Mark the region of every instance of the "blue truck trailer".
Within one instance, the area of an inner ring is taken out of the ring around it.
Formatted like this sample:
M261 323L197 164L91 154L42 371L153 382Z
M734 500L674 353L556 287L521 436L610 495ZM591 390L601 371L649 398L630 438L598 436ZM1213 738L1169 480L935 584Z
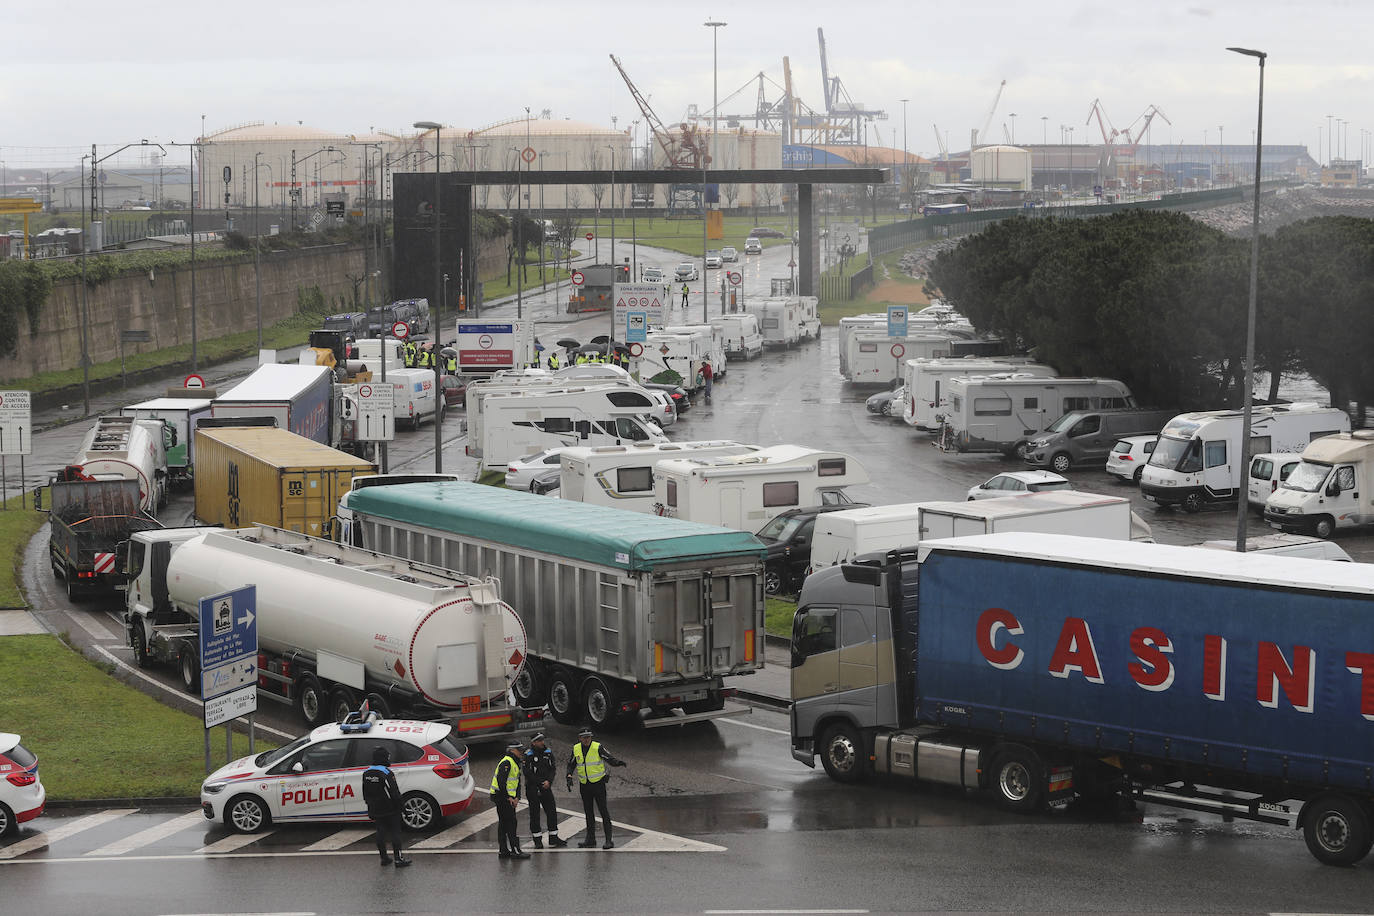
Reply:
M828 774L842 782L886 773L988 791L1007 808L1023 811L1065 805L1075 798L1127 793L1137 798L1299 827L1313 856L1328 864L1352 864L1367 855L1374 840L1374 576L1366 566L1054 535L1009 533L934 541L809 576L799 598L792 643L792 756L812 767L818 754Z

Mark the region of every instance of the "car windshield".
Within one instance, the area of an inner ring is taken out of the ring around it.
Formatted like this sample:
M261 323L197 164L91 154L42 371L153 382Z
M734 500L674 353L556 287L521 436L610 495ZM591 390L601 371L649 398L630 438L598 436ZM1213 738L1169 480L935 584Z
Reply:
M1332 470L1330 465L1302 461L1291 473L1283 483L1281 487L1304 492L1317 492Z
M310 743L311 739L308 734L282 747L258 755L254 759L254 765L258 767L270 767L296 751Z
M1188 473L1201 470L1201 440L1191 439L1185 440L1168 437L1161 435L1148 463L1152 466Z
M1051 481L1029 484L1027 488L1033 492L1041 492L1072 489L1072 483L1066 480L1061 481Z
M1055 433L1062 432L1070 428L1083 415L1077 412L1064 415L1047 427L1045 431Z
M788 540L802 523L800 517L790 516L777 516L756 533L758 537L782 541Z

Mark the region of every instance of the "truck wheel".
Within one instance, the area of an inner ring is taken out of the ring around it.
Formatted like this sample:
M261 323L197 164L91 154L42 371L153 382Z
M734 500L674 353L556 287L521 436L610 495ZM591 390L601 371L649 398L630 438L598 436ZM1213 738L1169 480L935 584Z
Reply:
M589 723L596 728L611 728L619 717L619 701L614 691L599 677L591 677L583 684L582 705Z
M75 581L76 577L69 569L65 576L65 588L67 597L71 602L75 603L80 599L80 594L76 586Z
M781 594L784 588L784 578L783 571L775 565L770 565L765 568L764 579L764 587L766 595L775 596Z
M188 648L183 648L178 658L178 667L183 688L189 693L200 694L200 676L198 660L195 653Z
M333 722L342 722L349 714L359 707L357 697L353 690L343 685L335 685L328 693L328 711Z
M415 833L431 829L439 820L441 816L439 807L433 798L423 792L412 792L402 796L401 807L401 819L404 828Z
M1334 533L1335 525L1334 519L1331 516L1323 515L1316 520L1314 527L1314 533L1316 537L1323 539L1330 539Z
M1203 499L1200 493L1195 491L1187 494L1182 500L1180 504L1184 511L1190 514L1195 514L1199 512L1203 505Z
M832 779L844 783L852 783L860 781L866 773L867 757L862 741L857 731L850 725L841 723L827 729L821 741L820 754L825 771Z
M326 700L323 690L318 680L314 675L307 672L301 675L297 680L297 686L296 705L303 721L308 727L313 728L322 723L325 714Z
M1301 818L1307 847L1313 856L1324 864L1335 865L1351 865L1363 858L1374 844L1374 835L1371 831L1369 812L1359 802L1340 794L1323 795L1304 806Z
M552 673L549 686L549 707L556 721L562 724L575 724L578 717L575 682L570 672L564 668L557 668Z
M995 754L991 775L991 788L996 794L999 804L1008 810L1020 813L1028 813L1038 809L1043 799L1043 766L1037 754L1028 748L1013 745L1004 748Z
M270 815L265 805L259 798L249 795L241 795L232 799L224 810L224 821L227 826L238 832L248 834L259 832L270 822Z
M1063 473L1071 469L1072 465L1072 457L1067 453L1060 452L1054 455L1051 460L1050 465L1051 470L1057 473Z
M136 622L132 640L132 648L136 663L139 668L148 668L152 662L148 651L145 633L141 622Z
M544 672L527 658L525 662L514 681L512 687L517 703L523 708L536 708L545 704L548 698L547 680Z

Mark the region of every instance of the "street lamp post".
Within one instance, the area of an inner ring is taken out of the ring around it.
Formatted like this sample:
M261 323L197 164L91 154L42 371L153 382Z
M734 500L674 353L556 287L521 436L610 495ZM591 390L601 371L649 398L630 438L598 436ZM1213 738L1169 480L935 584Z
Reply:
M435 171L434 200L432 205L434 238L434 292L437 302L435 313L435 344L442 344L442 328L443 294L440 233L441 229L440 212L441 205L440 148L441 124L431 121L418 121L413 125L416 130L434 130L436 139L435 158L436 166ZM443 393L441 373L442 359L437 345L434 350L435 389L436 399L434 431L435 473L442 472L442 419Z
M913 215L914 207L911 206L911 190L908 184L910 177L910 168L908 148L907 119L907 109L908 97L900 100L903 106L902 113L903 158L899 189L907 196L908 210L908 220Z
M718 95L718 30L728 23L717 21L708 21L703 24L712 29L713 43L713 87L712 132L710 147L710 153L702 156L702 184L701 195L703 242L702 267L703 324L709 323L706 255L708 243L708 212L707 208L706 171L707 164L713 160L716 143Z
M1255 137L1255 164L1253 218L1246 337L1246 359L1243 377L1243 398L1240 465L1242 469L1248 468L1252 422L1252 395L1256 325L1260 219L1260 178L1261 168L1264 68L1267 57L1266 52L1230 46L1228 51L1257 58L1259 67L1259 83L1257 117ZM1238 499L1236 549L1239 554L1245 554L1248 516L1248 500Z
M615 196L616 192L615 173L615 147L610 145L606 147L610 152L611 205L610 214L610 259L613 270L612 275L614 285L615 279L618 275L618 265L615 254ZM610 339L612 346L615 341L615 327L614 308L612 308L612 315Z
M259 173L261 151L254 153L254 218L253 222L254 230L253 235L255 278L256 313L257 327L257 344L260 351L263 346L261 278L260 273L260 241L261 235L259 201L260 178Z

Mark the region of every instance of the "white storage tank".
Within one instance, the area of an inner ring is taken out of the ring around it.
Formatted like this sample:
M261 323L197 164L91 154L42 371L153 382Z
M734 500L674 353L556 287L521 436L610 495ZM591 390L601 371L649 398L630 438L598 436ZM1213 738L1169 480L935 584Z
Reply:
M971 181L975 184L1020 190L1030 190L1032 186L1032 153L1026 149L1008 145L993 145L975 149L971 156Z

